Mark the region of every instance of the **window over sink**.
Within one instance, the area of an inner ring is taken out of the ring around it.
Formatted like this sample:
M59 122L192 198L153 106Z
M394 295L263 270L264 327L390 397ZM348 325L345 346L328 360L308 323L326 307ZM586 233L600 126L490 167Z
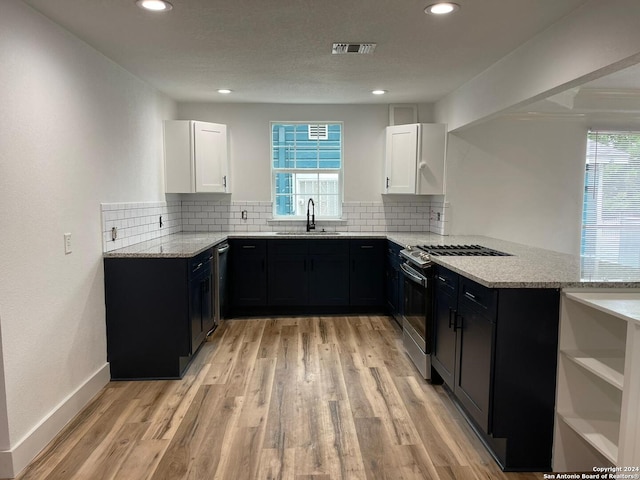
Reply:
M271 122L271 164L273 213L274 219L306 219L308 200L313 198L316 219L339 219L342 213L343 183L343 122Z

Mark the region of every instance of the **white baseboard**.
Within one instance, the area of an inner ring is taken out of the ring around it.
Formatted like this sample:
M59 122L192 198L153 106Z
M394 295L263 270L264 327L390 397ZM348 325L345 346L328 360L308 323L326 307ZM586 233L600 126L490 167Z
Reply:
M9 450L0 451L0 478L13 478L19 474L38 454L89 402L110 380L110 374L109 363L105 364L59 404L31 430L28 434Z

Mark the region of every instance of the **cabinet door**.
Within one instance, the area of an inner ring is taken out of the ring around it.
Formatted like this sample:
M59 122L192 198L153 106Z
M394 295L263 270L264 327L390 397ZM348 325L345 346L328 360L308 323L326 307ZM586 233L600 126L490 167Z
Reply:
M299 306L308 304L309 296L309 274L308 245L306 240L269 240L268 245L268 305L277 305Z
M227 130L226 125L195 121L193 124L195 168L195 188L196 192L205 192L228 193L228 166L227 143Z
M457 318L457 346L458 364L455 374L455 380L454 393L466 410L485 433L489 433L490 411L490 394L492 386L492 364L495 324L475 309L471 308L461 301Z
M290 305L292 306L308 304L309 296L308 276L309 262L306 255L302 255L290 254L292 255L269 257L268 305Z
M454 375L456 364L456 332L455 327L456 303L456 299L451 297L445 289L446 287L438 286L438 280L436 275L436 283L434 309L434 341L432 353L432 363L434 368L442 378L444 382L452 389L454 388Z
M402 299L400 296L400 285L402 278L400 271L399 264L400 263L399 254L401 247L389 241L387 245L387 251L385 268L386 286L386 291L387 307L390 313L395 319L401 323L400 314L400 306Z
M417 175L417 194L428 195L444 195L444 169L446 153L446 145L447 133L445 124L420 124L420 148Z
M352 240L350 246L350 255L351 269L349 277L350 285L350 304L360 306L385 306L384 257L386 241L372 239L370 240Z
M204 339L206 334L204 322L204 317L208 313L204 310L208 308L209 316L211 312L210 299L207 303L206 295L211 294L209 284L210 280L210 276L198 276L190 281L190 302L189 307L190 329L191 339L189 353L193 354Z
M309 303L312 305L322 306L335 305L347 305L349 302L349 264L348 253L341 254L315 254L310 256L309 293Z
M166 193L195 193L195 173L193 161L193 153L192 138L193 132L192 121L165 120L164 125L165 189Z
M262 306L267 305L267 280L266 257L266 240L235 240L231 242L230 257L230 285L232 304L239 307Z
M418 150L418 124L412 124L387 127L386 134L385 184L382 192L390 194L416 194L416 170Z
M309 304L314 306L349 305L349 240L325 239L323 240L309 240Z

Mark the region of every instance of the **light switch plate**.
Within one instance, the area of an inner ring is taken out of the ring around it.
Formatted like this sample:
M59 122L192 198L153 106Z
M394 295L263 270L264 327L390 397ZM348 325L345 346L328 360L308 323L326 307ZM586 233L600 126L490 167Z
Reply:
M72 253L71 242L71 233L65 233L64 236L64 242L65 254L69 254Z

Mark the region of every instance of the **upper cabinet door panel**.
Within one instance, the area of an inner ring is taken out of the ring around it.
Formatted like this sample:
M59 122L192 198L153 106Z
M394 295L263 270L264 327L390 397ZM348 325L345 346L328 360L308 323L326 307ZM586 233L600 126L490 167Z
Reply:
M182 120L170 120L164 122L165 170L166 193L195 193L199 192L214 193L230 193L229 165L228 160L227 126L205 122Z
M387 127L386 144L386 152L385 193L394 194L416 194L416 161L418 150L418 124Z
M227 130L226 125L208 123L204 122L194 122L194 144L195 166L195 176L196 192L225 193L228 191L227 147Z
M445 193L444 188L444 175L446 152L446 143L447 133L445 124L422 124L420 136L421 138L418 165L417 193L425 195L441 195Z
M187 121L164 121L164 128L165 179L165 189L166 193L195 193L195 172L193 163L192 128L191 122Z

